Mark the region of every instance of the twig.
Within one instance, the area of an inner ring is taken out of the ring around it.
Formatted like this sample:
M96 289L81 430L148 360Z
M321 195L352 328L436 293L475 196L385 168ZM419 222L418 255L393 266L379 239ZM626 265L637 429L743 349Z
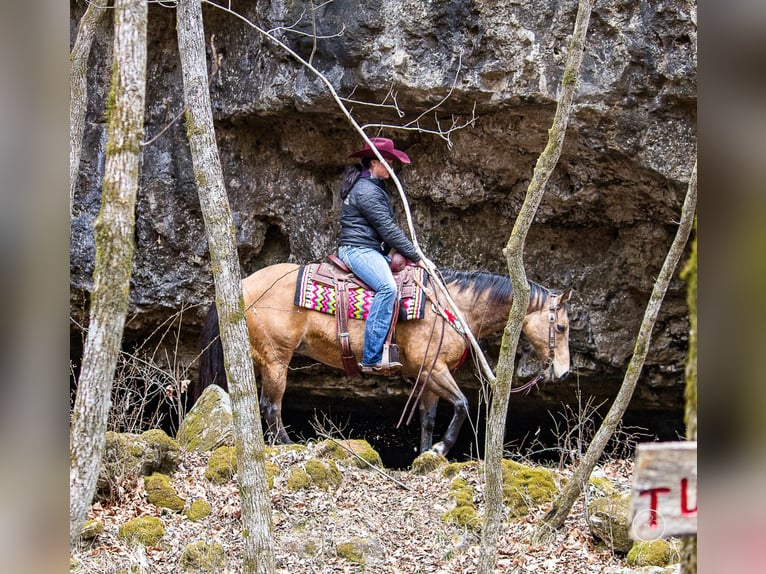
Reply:
M409 491L413 490L410 487L384 472L379 468L363 458L355 452L328 435L319 435L339 446L372 469L401 487Z

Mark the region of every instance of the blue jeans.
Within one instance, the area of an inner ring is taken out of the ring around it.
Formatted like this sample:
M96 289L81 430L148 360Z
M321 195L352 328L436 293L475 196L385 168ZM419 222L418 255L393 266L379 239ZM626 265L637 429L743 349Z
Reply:
M358 277L376 292L367 318L365 327L364 348L362 360L362 365L374 365L381 362L383 348L390 325L397 293L397 286L390 269L388 259L375 249L364 247L340 246L338 252L339 257L354 273Z

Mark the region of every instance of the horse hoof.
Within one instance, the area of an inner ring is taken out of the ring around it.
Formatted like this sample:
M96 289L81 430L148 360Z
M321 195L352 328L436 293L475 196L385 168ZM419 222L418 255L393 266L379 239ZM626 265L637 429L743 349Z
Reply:
M446 453L446 449L445 445L443 441L440 441L432 446L430 450L435 453L444 456Z

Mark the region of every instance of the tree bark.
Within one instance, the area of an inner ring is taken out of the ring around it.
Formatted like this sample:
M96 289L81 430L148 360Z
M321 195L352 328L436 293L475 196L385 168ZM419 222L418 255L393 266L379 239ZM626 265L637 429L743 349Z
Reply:
M536 536L543 540L552 529L560 529L608 442L625 412L631 399L645 360L651 340L651 333L674 271L686 245L692 228L695 215L697 196L697 167L695 162L683 206L678 230L656 281L642 321L633 354L620 389L611 407L594 437L578 467L560 495L553 503L551 508L541 520L538 526Z
M89 56L96 31L106 11L106 0L95 0L90 3L79 23L77 35L70 57L70 184L69 209L71 214L80 161L87 105L87 67Z
M692 245L691 254L683 273L683 277L688 282L687 299L690 320L689 337L689 348L686 371L685 406L686 438L692 441L697 441L697 300L697 240L695 236ZM680 574L697 574L697 536L689 536L681 539ZM698 224L695 220L695 229Z
M523 262L525 240L545 191L545 187L559 159L576 90L590 15L595 0L580 0L572 38L569 46L567 64L563 76L559 100L546 147L539 157L521 209L518 215L508 242L504 250L512 283L514 296L510 314L503 335L497 370L497 377L492 387L492 395L485 442L485 489L486 509L483 524L481 550L478 573L489 574L494 570L503 506L502 483L502 462L505 425L508 409L511 385L515 366L515 355L529 301L530 293Z
M129 299L129 284L132 268L135 208L143 127L146 77L146 38L147 4L142 0L118 0L115 5L114 62L108 108L108 139L106 151L101 210L95 222L96 255L90 317L75 405L72 415L70 446L70 545L77 540L96 486L104 445L112 382L120 349Z
M275 569L270 500L265 464L265 446L262 431L255 377L251 358L240 279L241 273L237 254L233 218L226 192L215 136L208 86L201 4L200 0L180 0L177 9L177 33L182 66L187 133L206 231L215 283L216 301L227 375L232 401L242 518L243 558L242 573L272 573Z

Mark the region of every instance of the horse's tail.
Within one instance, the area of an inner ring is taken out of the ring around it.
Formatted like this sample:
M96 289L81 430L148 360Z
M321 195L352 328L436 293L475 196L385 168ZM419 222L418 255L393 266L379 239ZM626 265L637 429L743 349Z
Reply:
M217 307L214 303L210 308L204 321L200 337L200 353L198 380L193 390L193 401L197 400L207 386L215 384L228 391L224 362L223 349L220 336Z

